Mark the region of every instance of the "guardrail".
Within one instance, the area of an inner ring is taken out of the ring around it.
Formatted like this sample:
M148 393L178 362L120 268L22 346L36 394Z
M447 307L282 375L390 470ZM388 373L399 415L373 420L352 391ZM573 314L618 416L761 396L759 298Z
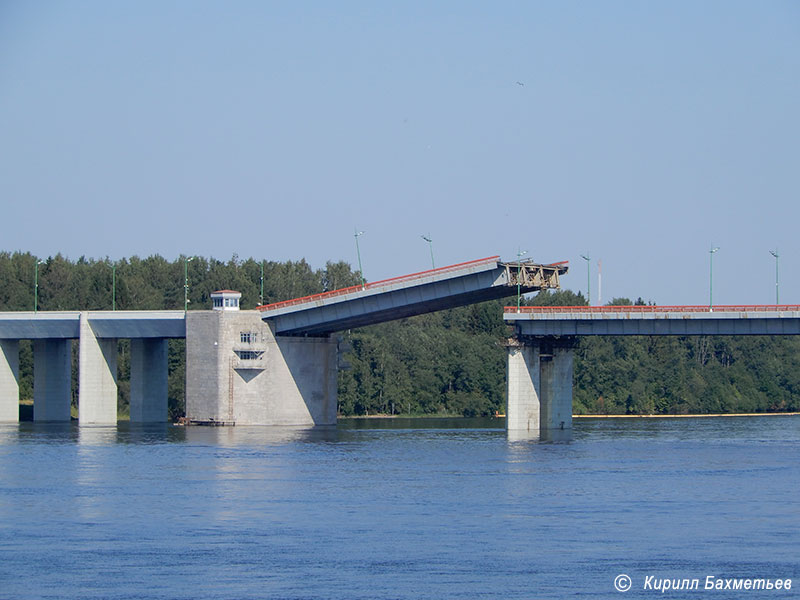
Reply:
M589 313L612 314L619 313L628 314L657 313L697 313L720 312L796 312L800 311L800 305L713 305L713 312L708 305L659 306L649 305L624 305L620 306L521 306L518 311L517 306L509 306L504 308L505 313L551 314L562 313Z
M264 312L339 296L365 290L373 289L402 282L414 280L463 269L485 263L499 261L499 255L456 264L411 274L392 278L349 287L278 302L256 307L256 309Z

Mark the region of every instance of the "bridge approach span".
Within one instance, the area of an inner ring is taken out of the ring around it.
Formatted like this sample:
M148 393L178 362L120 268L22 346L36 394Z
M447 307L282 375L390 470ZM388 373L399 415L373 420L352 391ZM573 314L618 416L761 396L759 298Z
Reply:
M185 311L163 311L82 311L95 337L100 338L124 338L135 339L158 338L185 338ZM37 312L0 312L0 339L10 339L14 340L27 339L36 340L77 339L81 338L80 325L82 312L78 311L41 311Z
M259 307L263 320L274 324L275 335L323 337L335 332L494 299L559 287L559 277L569 270L565 262L545 265L524 261L517 263L503 263L495 256L413 274L267 305Z
M515 337L508 342L508 359L507 428L513 431L525 431L541 436L553 432L569 431L572 426L573 350L577 336L618 335L673 335L678 336L703 335L800 335L800 305L743 305L736 306L693 306L505 307L504 320L515 327Z
M711 311L708 306L675 306L523 307L506 307L504 318L510 324L514 324L518 335L527 336L639 335L800 335L800 305L725 305L713 307Z

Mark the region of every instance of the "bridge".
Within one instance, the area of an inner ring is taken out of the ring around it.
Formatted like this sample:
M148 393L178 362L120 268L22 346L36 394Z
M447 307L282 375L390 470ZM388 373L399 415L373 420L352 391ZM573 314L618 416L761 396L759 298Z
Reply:
M125 311L43 312L0 312L0 422L16 422L19 414L19 340L33 339L34 369L34 418L38 421L69 421L71 398L71 340L79 340L78 388L79 392L79 420L82 424L117 423L117 339L131 339L131 374L130 421L165 421L167 413L167 339L186 337L185 313L181 311Z
M577 336L616 335L800 335L800 305L737 305L733 306L697 306L505 307L504 320L514 327L514 337L508 341L507 426L509 430L523 430L542 434L549 431L568 430L572 427L573 350Z
M226 289L211 294L215 310L172 311L0 312L0 421L17 422L19 414L19 340L33 339L34 361L34 420L69 421L72 383L72 339L79 342L78 371L78 411L80 424L115 424L117 420L117 339L131 339L131 420L142 422L167 420L167 339L186 338L186 408L189 421L222 424L276 424L293 425L334 424L336 420L336 373L340 349L333 332L506 296L559 287L559 276L568 271L566 263L542 265L527 261L504 263L496 256L259 307L252 311L239 311L240 293Z
M258 307L264 319L272 324L276 335L289 336L327 336L335 332L494 299L559 287L559 277L568 271L566 263L545 265L524 261L517 263L504 263L495 256L380 281Z

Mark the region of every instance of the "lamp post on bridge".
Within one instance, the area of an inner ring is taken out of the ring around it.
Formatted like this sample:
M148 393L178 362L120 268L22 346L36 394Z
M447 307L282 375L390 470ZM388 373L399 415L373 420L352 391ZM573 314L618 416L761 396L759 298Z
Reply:
M778 269L779 255L777 249L775 250L769 250L770 254L775 258L775 285L776 301L776 305L779 305L779 273Z
M264 260L262 259L260 266L260 294L259 299L260 297L259 305L263 306L264 302Z
M192 261L196 257L192 256L184 259L185 264L184 293L184 311L187 312L188 310L188 291L189 287L188 282L188 262Z
M356 242L357 252L359 267L359 274L361 279L362 289L365 289L365 280L363 275L363 271L360 254L359 240L357 239L365 233L363 231L359 231L355 229L354 237Z
M43 264L46 262L38 259L35 266L35 273L34 296L34 313L38 312L38 279L39 265Z
M712 247L709 251L710 256L709 279L709 312L713 312L713 255L721 248L717 247L714 247L712 243Z
M107 266L110 266L112 270L112 311L116 311L116 292L115 294L116 286L116 263L113 263Z
M430 251L431 259L432 269L435 269L434 256L432 248L432 239L429 233L427 236L425 235L420 236L427 242L428 242Z
M591 306L590 282L590 270L591 262L590 264L591 259L588 255L580 255L587 263L587 306Z
M517 313L521 313L521 257L527 254L527 250L525 251L518 249L517 257L518 259L517 287Z

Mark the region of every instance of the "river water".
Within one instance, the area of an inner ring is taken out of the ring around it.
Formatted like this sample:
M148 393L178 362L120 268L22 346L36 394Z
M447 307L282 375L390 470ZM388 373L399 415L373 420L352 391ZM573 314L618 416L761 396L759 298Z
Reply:
M779 598L800 596L800 416L690 419L577 419L572 441L546 443L509 437L498 420L346 420L334 429L136 427L122 424L115 428L29 423L0 427L0 598L372 599L463 598L625 598L662 596L645 585L665 579L699 579L699 590L663 593L669 597ZM792 579L791 591L704 591L707 577ZM631 577L631 591L616 592L613 581L622 573Z

